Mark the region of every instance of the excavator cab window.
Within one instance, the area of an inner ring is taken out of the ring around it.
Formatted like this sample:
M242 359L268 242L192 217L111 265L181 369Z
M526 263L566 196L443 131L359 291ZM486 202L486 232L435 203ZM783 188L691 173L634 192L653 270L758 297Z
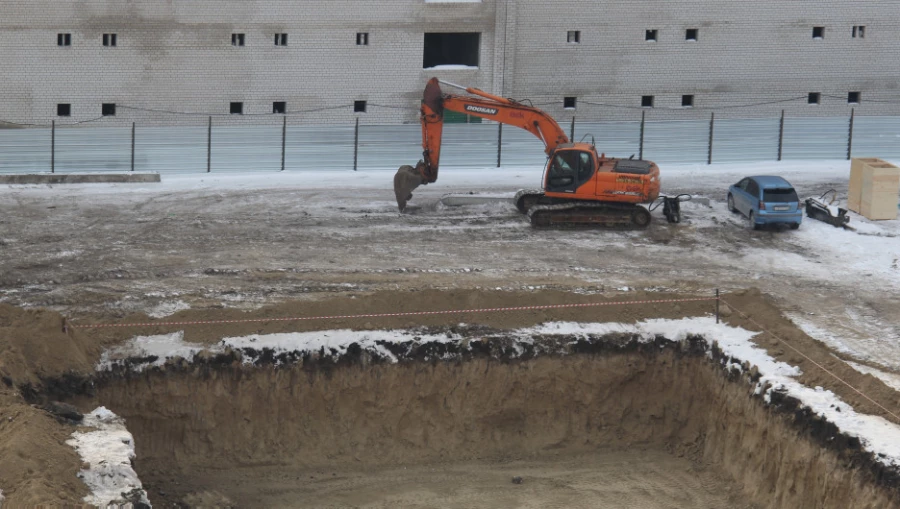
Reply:
M547 186L547 191L556 192L573 192L581 185L590 179L594 170L593 160L589 152L577 150L559 150L552 157L548 173Z

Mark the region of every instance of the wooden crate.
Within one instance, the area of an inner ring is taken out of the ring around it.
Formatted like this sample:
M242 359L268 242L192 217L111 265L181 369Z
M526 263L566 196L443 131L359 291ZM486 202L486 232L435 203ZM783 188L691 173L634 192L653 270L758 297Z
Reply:
M863 182L863 169L870 163L880 163L884 161L876 158L853 158L851 161L851 169L849 185L847 209L857 213L861 213L862 190Z
M860 213L870 220L887 220L896 219L898 214L898 196L900 196L900 168L884 161L867 162L862 171L862 181L860 203Z

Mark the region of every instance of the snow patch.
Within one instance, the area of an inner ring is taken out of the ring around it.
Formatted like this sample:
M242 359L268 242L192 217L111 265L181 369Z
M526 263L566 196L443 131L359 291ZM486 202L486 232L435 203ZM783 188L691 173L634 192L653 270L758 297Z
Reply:
M138 336L133 338L126 343L104 351L96 367L97 371L105 371L111 369L115 365L123 365L127 359L138 357L144 358L145 362L131 365L132 370L141 371L147 367L163 365L167 359L178 357L189 359L204 349L204 345L184 342L184 331L179 331L174 333L149 336Z
M140 481L132 466L132 461L135 457L133 436L126 429L124 420L111 411L102 406L84 416L82 426L97 428L92 431L75 431L66 443L74 448L88 467L77 474L92 492L83 499L86 503L101 507L106 507L112 504L118 507L125 504L141 502L149 506L149 501Z
M426 68L422 70L476 70L480 68L477 66L473 66L457 64L445 64Z
M161 303L147 310L147 315L154 318L162 318L173 314L179 311L190 309L190 305L181 300Z

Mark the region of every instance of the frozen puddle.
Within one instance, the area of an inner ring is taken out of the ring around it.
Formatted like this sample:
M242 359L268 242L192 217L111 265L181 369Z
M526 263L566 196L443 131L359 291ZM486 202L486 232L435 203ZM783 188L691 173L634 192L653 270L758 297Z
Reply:
M81 424L81 428L95 428L89 431L75 431L66 443L76 450L87 467L78 474L92 492L84 498L84 502L99 507L122 507L129 503L133 507L150 507L147 495L132 465L135 454L134 440L132 434L128 432L123 419L111 411L101 406L85 416Z

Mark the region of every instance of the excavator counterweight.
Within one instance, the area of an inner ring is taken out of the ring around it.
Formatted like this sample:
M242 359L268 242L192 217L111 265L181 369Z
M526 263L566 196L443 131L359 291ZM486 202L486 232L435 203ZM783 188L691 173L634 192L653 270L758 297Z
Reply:
M425 87L420 113L423 141L423 157L415 167L403 165L394 176L394 190L400 211L404 211L415 187L437 181L440 157L444 110L449 110L525 129L542 141L548 157L541 191L521 192L516 196L516 206L523 214L527 214L533 226L616 226L624 224L645 228L650 222L650 214L641 203L650 203L658 197L660 188L659 169L655 163L642 160L607 158L590 143L571 143L565 132L551 116L538 108L490 94L477 89L464 87L432 78ZM468 95L444 94L439 86L443 84L465 90Z

